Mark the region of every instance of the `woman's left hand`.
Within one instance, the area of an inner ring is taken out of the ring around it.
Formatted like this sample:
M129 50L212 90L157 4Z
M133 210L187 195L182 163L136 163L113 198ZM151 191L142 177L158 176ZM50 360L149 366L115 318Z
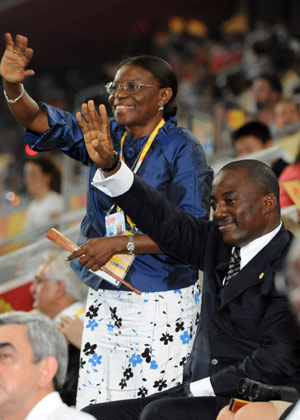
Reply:
M110 168L114 162L114 151L110 133L110 129L109 122L105 106L103 104L99 106L99 115L97 114L93 100L90 100L86 103L82 104L82 110L83 118L80 112L76 112L76 119L84 135L85 145L90 157L99 168Z
M89 240L84 244L80 248L80 249L74 252L68 257L68 261L72 260L75 258L79 257L79 262L85 266L85 268L90 269L94 271L98 270L114 255L124 252L126 250L127 238L124 234L119 236L111 237L94 238Z

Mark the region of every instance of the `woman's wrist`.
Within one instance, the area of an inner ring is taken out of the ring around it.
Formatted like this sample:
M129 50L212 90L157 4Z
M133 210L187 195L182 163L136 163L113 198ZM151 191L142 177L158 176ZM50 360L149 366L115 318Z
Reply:
M121 163L119 159L115 168L109 171L105 170L104 170L101 168L99 168L101 171L104 177L107 178L113 175L118 172L121 166Z
M24 86L23 84L17 83L12 89L11 86L8 90L7 84L5 84L3 92L5 98L8 103L13 104L19 101L23 96L25 91Z
M102 171L105 172L109 172L109 173L115 170L118 165L120 158L118 153L117 153L114 149L113 154L114 159L111 165L107 168L102 168Z

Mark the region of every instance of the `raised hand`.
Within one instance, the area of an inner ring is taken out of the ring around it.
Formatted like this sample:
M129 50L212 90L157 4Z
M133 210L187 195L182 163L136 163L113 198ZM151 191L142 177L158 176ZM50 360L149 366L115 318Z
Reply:
M28 38L24 36L20 35L16 35L15 42L10 33L5 33L6 48L2 57L0 65L0 73L2 77L6 82L13 83L21 83L27 78L35 74L35 72L31 69L26 69L27 66L33 55L33 50L28 47Z
M111 140L109 122L105 106L100 104L99 109L99 115L97 114L93 100L89 100L87 103L82 104L82 112L84 119L79 111L76 116L78 122L84 135L84 139L89 156L99 168L109 168L113 165L114 159L113 145Z

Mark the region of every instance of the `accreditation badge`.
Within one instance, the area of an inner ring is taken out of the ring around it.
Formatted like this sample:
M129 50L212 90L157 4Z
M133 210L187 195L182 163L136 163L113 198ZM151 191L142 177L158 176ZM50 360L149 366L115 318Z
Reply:
M108 237L110 237L120 235L125 235L126 233L126 228L125 217L124 212L121 210L115 213L111 214L110 214L105 217L106 235Z
M125 277L135 257L134 255L122 254L114 255L101 269L118 280L123 280ZM130 234L126 230L126 225L124 212L120 209L119 211L112 214L108 214L105 218L106 234L107 237Z

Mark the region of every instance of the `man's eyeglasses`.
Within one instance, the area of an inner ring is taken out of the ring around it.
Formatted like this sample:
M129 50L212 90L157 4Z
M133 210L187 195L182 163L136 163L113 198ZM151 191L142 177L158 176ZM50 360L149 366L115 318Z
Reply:
M114 82L110 82L105 85L106 90L109 95L114 95L118 93L121 89L130 93L135 93L139 92L142 87L158 87L160 86L156 86L142 83L138 82L130 81L122 83L116 82L112 81Z

